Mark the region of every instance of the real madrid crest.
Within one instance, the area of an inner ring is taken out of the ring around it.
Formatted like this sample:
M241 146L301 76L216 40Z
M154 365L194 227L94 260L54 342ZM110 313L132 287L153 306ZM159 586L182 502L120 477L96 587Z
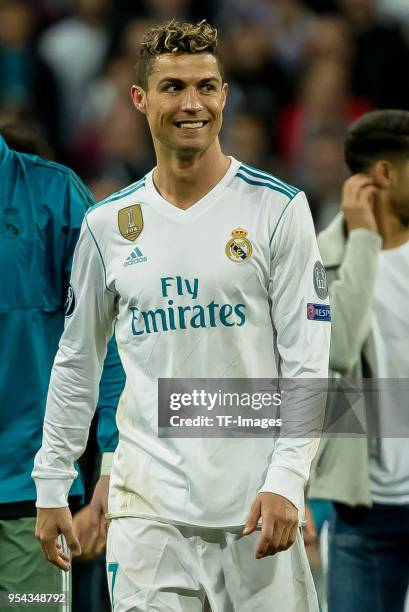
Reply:
M237 228L230 233L232 237L227 243L225 248L225 252L228 258L232 261L238 263L245 263L251 257L252 253L252 246L250 241L246 237L248 233L245 229Z
M140 204L135 204L119 210L118 215L118 224L121 235L129 241L135 241L141 233L143 229L143 218Z

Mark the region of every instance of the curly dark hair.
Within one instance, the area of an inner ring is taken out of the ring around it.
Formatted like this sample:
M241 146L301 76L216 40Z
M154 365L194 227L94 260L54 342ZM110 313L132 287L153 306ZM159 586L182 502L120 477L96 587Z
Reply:
M146 32L140 46L138 61L136 67L136 81L139 86L146 90L148 78L152 71L152 64L154 59L158 56L162 54L209 53L215 56L223 82L224 80L224 73L221 58L217 48L218 42L218 37L217 30L204 20L197 23L181 22L172 20L164 24L156 26Z

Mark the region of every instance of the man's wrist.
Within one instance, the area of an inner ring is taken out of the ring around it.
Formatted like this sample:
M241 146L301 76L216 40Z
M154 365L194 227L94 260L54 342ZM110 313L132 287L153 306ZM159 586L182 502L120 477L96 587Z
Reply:
M270 466L264 485L260 489L257 493L269 492L277 494L287 499L299 510L303 508L303 502L305 481L302 477L287 468L281 467Z
M346 213L344 212L344 216L348 232L358 229L370 230L378 234L378 229L376 223L376 221L372 213L368 211L355 211Z

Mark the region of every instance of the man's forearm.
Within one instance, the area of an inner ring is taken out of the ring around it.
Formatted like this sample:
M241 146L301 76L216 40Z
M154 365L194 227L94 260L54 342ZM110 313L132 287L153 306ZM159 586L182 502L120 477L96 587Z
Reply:
M54 508L66 506L68 491L77 473L74 468L74 461L82 455L86 445L90 425L95 409L98 391L98 383L100 376L99 360L83 360L77 353L62 346L57 354L51 377L44 423L42 446L35 458L32 475L35 481L37 490L37 507Z
M381 237L373 231L366 229L354 229L348 239L345 258L339 270L339 278L330 285L330 298L333 320L331 334L330 368L343 374L347 374L360 357L362 346L369 332L370 326L370 315L377 268L378 256L381 245Z

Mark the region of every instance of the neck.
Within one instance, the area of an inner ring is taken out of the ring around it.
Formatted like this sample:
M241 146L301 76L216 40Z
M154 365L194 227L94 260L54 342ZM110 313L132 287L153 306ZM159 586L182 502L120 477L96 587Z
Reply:
M397 248L409 240L409 227L403 224L402 220L393 213L391 209L389 200L381 194L381 195L375 205L374 211L379 233L382 238L382 249L387 250L385 249Z
M230 159L222 153L218 140L205 151L195 155L185 157L173 152L169 154L158 147L156 148L157 160L157 166L153 175L154 184L163 198L179 208L186 210L203 197L219 182L228 170L230 163Z

